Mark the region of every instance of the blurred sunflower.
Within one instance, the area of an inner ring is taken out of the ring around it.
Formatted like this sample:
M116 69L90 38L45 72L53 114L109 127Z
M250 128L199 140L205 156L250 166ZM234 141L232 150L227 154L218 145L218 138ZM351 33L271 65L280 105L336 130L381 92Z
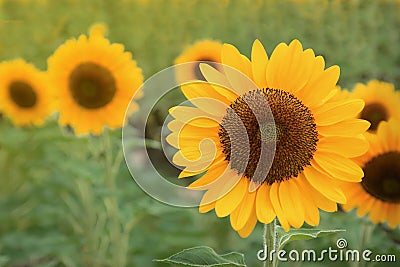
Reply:
M360 157L356 158L356 160L364 170L364 177L361 183L344 183L343 188L348 200L342 207L346 211L356 208L358 216L363 216L368 213L372 222L378 223L387 221L390 227L394 228L400 224L400 127L399 121L390 118L388 122L383 121L378 126L376 135L367 133L366 137L370 144L370 148L367 153Z
M312 49L303 50L301 43L296 39L288 45L282 43L277 46L269 59L261 43L256 39L251 52L251 61L231 45L224 43L221 56L224 69L222 73L207 65L199 65L208 82L182 85L182 91L195 107L179 106L170 109L170 113L175 119L167 125L172 132L166 140L179 150L172 159L175 164L185 167L179 177L186 177L207 172L188 187L195 190L206 190L199 207L200 212L207 212L214 209L218 217L230 216L231 226L244 238L251 233L258 220L268 225L276 216L285 230L289 230L291 226L298 228L305 222L313 226L319 225L319 209L332 212L337 210L337 203L345 203L346 199L338 181L359 182L363 175L362 169L350 159L366 152L369 146L362 135L369 126L369 122L355 118L364 106L364 101L357 99L331 101L340 72L339 67L335 66L325 69L324 58L315 55ZM272 161L270 170L259 169L259 165L263 166ZM275 154L269 149L275 144Z
M52 100L45 74L37 69L31 64L27 63L21 59L11 61L7 61L0 64L0 111L10 118L14 124L19 126L28 125L34 125L39 126L43 124L47 116L49 116L52 111Z
M400 120L400 94L395 91L393 84L374 80L367 82L367 85L359 83L356 85L351 94L351 97L364 99L365 103L365 106L359 116L361 118L367 120L371 123L369 130L370 132L376 131L380 122L383 121L387 121L389 118L394 117Z
M104 37L105 27L99 23L90 28L89 38L82 34L78 39L69 40L58 48L48 61L48 69L52 84L57 93L60 110L60 124L73 126L76 134L83 134L87 133L100 134L105 126L112 128L122 127L125 113L131 100L143 82L143 78L141 70L132 59L131 53L124 51L124 46L120 44L112 44ZM129 107L137 109L137 105L133 104Z
M204 41L200 41L186 48L181 55L178 56L175 61L175 64L178 64L190 62L209 62L209 64L215 67L216 65L212 64L212 62L221 63L221 53L222 45L219 41L205 40ZM197 64L193 64L193 68L189 68L182 70L179 69L179 71L176 75L178 81L194 80L205 80L199 68L199 64L195 63Z

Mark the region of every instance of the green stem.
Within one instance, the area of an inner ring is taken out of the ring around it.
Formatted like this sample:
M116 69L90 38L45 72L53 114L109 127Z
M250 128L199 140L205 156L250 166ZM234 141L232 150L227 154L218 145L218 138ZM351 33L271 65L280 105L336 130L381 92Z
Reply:
M119 168L123 157L122 148L118 153L114 160L111 138L108 131L106 129L103 133L104 159L105 171L105 183L110 193L110 194L105 200L108 204L108 217L110 220L110 235L112 260L112 266L120 267L124 267L126 264L126 252L121 246L121 241L123 237L123 231L121 228L120 215L118 201L116 191L116 180Z
M112 193L114 193L116 185L115 184L116 175L113 172L113 154L111 140L108 130L104 130L103 135L102 134L103 140L104 158L105 172L106 172L105 176L105 180L106 184Z
M368 245L373 231L375 227L375 224L373 224L366 220L363 220L363 222L361 226L360 243L359 251L364 251L362 250L367 249L367 245ZM366 266L366 262L361 260L356 262L355 263L355 267L364 267Z
M271 223L267 224L264 225L264 249L266 246L267 250L265 253L268 253L267 258L264 262L264 267L277 267L278 265L277 252L278 247L277 232L277 219L275 218ZM270 254L273 249L275 253ZM270 258L271 254L273 258Z

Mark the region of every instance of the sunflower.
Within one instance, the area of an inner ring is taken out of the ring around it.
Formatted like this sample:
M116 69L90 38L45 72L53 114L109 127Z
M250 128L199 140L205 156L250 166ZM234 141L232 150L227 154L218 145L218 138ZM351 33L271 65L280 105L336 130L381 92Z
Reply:
M379 81L375 80L371 80L366 85L359 83L355 86L351 95L352 97L359 98L363 99L365 102L365 106L359 116L361 118L369 121L371 124L369 131L372 132L376 131L380 122L383 121L387 121L389 118L394 117L400 120L400 94L395 91L393 84Z
M186 62L196 62L190 68L186 68L183 70L178 69L177 78L178 81L195 80L205 80L203 75L199 68L199 62L207 63L215 67L218 66L212 62L221 63L221 53L222 45L219 41L205 40L203 41L199 41L185 49L182 54L177 57L174 64L188 63Z
M37 69L31 64L27 63L21 59L10 61L6 61L0 64L0 111L10 118L14 124L19 126L28 125L34 125L38 126L43 124L47 116L49 116L52 111L52 100L45 74Z
M339 181L360 182L363 175L362 169L350 159L366 152L369 146L362 135L369 126L369 122L355 118L365 105L361 99L334 101L330 100L337 90L335 86L340 74L339 66L335 66L325 69L324 58L315 55L312 49L303 50L299 40L293 40L289 45L282 43L277 46L269 59L262 44L257 39L253 45L250 60L231 45L223 44L221 56L224 69L223 73L207 65L199 65L208 82L183 85L181 90L194 106L178 106L170 109L170 113L175 119L167 125L172 132L166 140L179 150L173 157L174 164L184 167L179 178L205 173L188 187L194 190L206 190L199 206L199 212L207 212L214 209L218 217L230 216L231 226L243 237L248 237L258 221L267 224L277 217L285 231L292 227L299 228L306 222L314 227L319 224L319 209L330 212L337 211L337 203L345 203L346 199ZM269 164L270 169L264 167Z
M344 183L343 188L349 202L342 206L345 212L357 207L357 214L361 217L368 213L372 222L378 223L387 221L390 227L394 228L400 224L400 128L400 122L392 118L388 122L384 121L379 124L376 134L366 133L366 137L370 144L370 148L367 153L355 159L364 170L364 177L361 183Z
M104 36L105 29L103 25L97 24L90 29L89 37L82 35L77 39L71 39L57 49L48 61L48 69L52 84L57 93L60 111L60 124L73 126L77 135L87 133L100 134L105 126L112 128L122 127L125 113L131 99L138 90L143 81L141 69L137 67L136 63L129 52L124 52L124 46L120 44L111 44Z

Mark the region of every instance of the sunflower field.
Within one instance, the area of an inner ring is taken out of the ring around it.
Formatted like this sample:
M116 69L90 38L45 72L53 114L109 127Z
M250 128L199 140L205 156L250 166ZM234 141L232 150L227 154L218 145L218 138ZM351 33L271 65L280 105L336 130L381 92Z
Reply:
M400 1L394 0L6 0L0 0L0 170L0 267L27 267L250 266L338 266L359 267L400 266Z

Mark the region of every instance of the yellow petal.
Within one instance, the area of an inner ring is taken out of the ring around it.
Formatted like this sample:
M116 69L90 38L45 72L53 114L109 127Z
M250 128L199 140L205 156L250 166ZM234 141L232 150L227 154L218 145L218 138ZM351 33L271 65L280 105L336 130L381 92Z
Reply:
M329 212L333 212L337 211L337 206L336 201L333 201L324 196L321 192L314 188L307 180L304 174L305 173L300 173L297 179L300 179L302 184L309 190L311 194L309 195L313 200L314 204L320 209Z
M218 128L206 128L198 127L188 124L182 124L181 128L170 134L166 137L166 141L171 145L177 148L181 149L182 153L186 156L186 151L196 154L192 160L193 160L199 157L201 152L200 147L204 146L206 150L208 146L212 148L212 143L214 144L215 148L220 149L220 142L218 134L219 130ZM203 144L203 142L207 142Z
M365 202L369 196L369 194L365 192L365 191L361 184L359 183L345 183L348 185L345 187L343 187L344 192L345 192L347 199L348 200L346 204L342 205L344 209L348 210L353 208Z
M204 77L205 77L210 84L217 92L225 97L231 102L235 101L235 100L238 96L234 91L231 84L230 84L225 75L220 72L207 64L200 64L200 68Z
M238 229L242 229L246 224L249 219L250 215L254 212L255 208L255 202L256 192L251 192L251 193L247 191L241 203L238 207L239 211L239 216L237 222L237 227ZM244 178L242 179L246 179L248 178Z
M279 192L279 197L283 211L286 217L290 224L296 228L300 228L304 222L304 206L302 205L300 193L296 183L290 180L284 181L280 183Z
M199 206L199 211L200 213L204 213L208 212L213 209L214 209L215 205L215 202L208 203L204 203L203 198Z
M279 43L273 51L267 67L266 76L268 87L281 89L282 84L283 80L281 76L282 74L282 70L284 66L288 64L287 58L288 46L284 43Z
M268 63L268 56L263 46L260 41L256 39L253 44L251 55L251 58L253 78L256 84L259 88L265 88L267 87L266 76L266 71Z
M296 92L305 86L309 79L314 67L314 55L313 51L309 49L304 52L301 44L298 40L294 40L287 46L279 46L274 50L269 63L267 73L267 82L269 87L284 90L292 93ZM278 54L274 52L278 49Z
M179 148L179 143L178 134L176 133L172 133L170 134L166 137L166 139L167 143L176 148Z
M300 195L301 199L301 203L303 203L304 207L305 216L305 220L308 224L312 226L316 226L319 224L320 218L319 214L318 207L314 202L311 191L307 188L307 185L303 182L304 178L304 175L302 179L297 178L293 180L296 184L298 188L301 193Z
M177 152L173 157L173 163L179 166L185 166L187 171L193 172L204 171L209 167L215 162L224 159L224 158L223 154L222 154L216 150L205 150L206 146L202 148L201 147L202 154L201 152L201 157L191 160L187 158L187 154L185 155L180 151Z
M324 61L322 57L316 57L314 63L314 71L308 83L304 87L298 94L299 98L309 107L313 107L318 106L322 104L328 99L330 94L335 90L335 87L340 75L340 68L337 66L333 66L325 70L324 69Z
M324 126L334 124L344 120L350 119L355 117L364 107L364 101L360 99L352 99L350 100L327 103L319 108L313 111L314 117L316 124L320 126Z
M281 205L279 197L279 183L274 183L271 185L270 192L270 196L271 202L279 221L281 225L284 229L285 231L289 231L290 230L290 226L288 220L287 220L282 208Z
M383 122L379 124L378 129L378 139L379 137L381 141L380 144L384 152L385 151L389 151L393 150L393 147L391 147L391 142L393 139L389 125L387 122L383 121ZM395 134L398 135L398 133Z
M348 137L340 137L334 136L322 138L318 141L317 146L317 150L328 152L333 152L348 158L356 157L361 155L368 151L369 145L365 138L361 135L356 138Z
M351 182L360 182L364 174L362 170L356 163L349 159L337 154L333 153L324 152L316 151L314 154L314 159L317 164L326 172L332 176L340 180Z
M194 161L207 160L215 159L220 152L219 142L215 140L209 139L202 139L204 140L196 139L189 140L191 139L179 139L180 153L184 156L186 160L190 161ZM185 166L187 165L182 165Z
M258 188L257 192L256 201L256 214L259 221L265 224L267 224L271 222L276 216L275 212L272 205L270 198L270 186L265 183L264 183Z
M391 228L395 228L396 226L400 225L400 205L391 205L389 206L388 215L388 223Z
M221 102L220 100L209 98L193 98L189 101L202 110L211 115L213 119L214 118L218 120L218 121L222 121L222 118L226 115L226 111L230 104L224 103L229 101Z
M205 127L207 128L218 127L219 125L220 118L218 118L207 113L197 108L185 106L177 106L170 109L169 112L173 117L182 122L185 123L198 127Z
M178 178L184 178L197 175L202 173L203 171L192 172L184 170L179 174Z
M251 79L253 79L253 76L251 67L251 63L250 61L246 56L242 55L241 54L242 61L242 65L244 72L245 75Z
M372 197L368 197L364 202L360 204L357 210L357 215L360 217L364 216L366 214L370 211L376 200L376 199Z
M180 131L183 127L186 124L178 120L173 120L171 121L167 124L168 129L173 132Z
M247 190L248 185L249 181L247 178L242 178L235 186L235 187L224 196L216 202L215 211L218 217L223 217L227 216L234 211L241 202L244 197Z
M246 75L248 72L247 73L248 68L244 64L245 61L237 48L232 45L228 44L223 44L221 55L222 63L231 67L241 72Z
M221 177L226 171L229 167L226 161L219 161L213 163L204 175L189 185L187 188L200 190L207 189L209 185L210 185Z
M206 203L210 203L219 200L225 196L228 192L232 190L241 179L245 179L238 175L237 174L234 170L230 169L228 169L216 180L211 184L208 187L208 191L204 194L203 198L205 202Z
M247 74L248 69L246 66L241 54L239 52L234 46L228 44L224 44L222 50L221 58L224 65L224 72L229 82L234 90L237 94L242 95L250 91L257 89L257 87Z
M206 138L210 138L214 140L219 139L218 135L219 127L212 128L208 128L198 127L188 124L184 124L180 129L176 131L181 139L199 139L201 140Z
M253 230L256 225L257 221L256 215L254 209L253 209L251 214L249 218L244 227L238 230L239 235L243 238L245 238L249 236Z
M339 186L335 184L335 181L331 178L317 171L315 168L311 167L306 167L304 170L304 175L309 183L318 191L326 197L331 200L340 203L344 203L346 202L346 198L343 192Z
M198 83L194 83L186 84L181 86L181 90L188 100L191 100L197 98L209 98L215 100L217 100L229 106L230 102L226 97L222 95L213 88L210 83L200 82ZM206 109L202 109L205 111L208 111L207 107Z
M348 137L359 135L357 134L362 134L366 132L370 126L370 124L368 121L360 119L350 119L342 121L341 121L335 124L324 126L317 125L317 130L320 135L327 136L350 136Z
M385 217L384 216L384 205L381 204L384 204L380 201L378 200L376 201L375 201L369 213L369 216L372 222L377 223L384 221Z

